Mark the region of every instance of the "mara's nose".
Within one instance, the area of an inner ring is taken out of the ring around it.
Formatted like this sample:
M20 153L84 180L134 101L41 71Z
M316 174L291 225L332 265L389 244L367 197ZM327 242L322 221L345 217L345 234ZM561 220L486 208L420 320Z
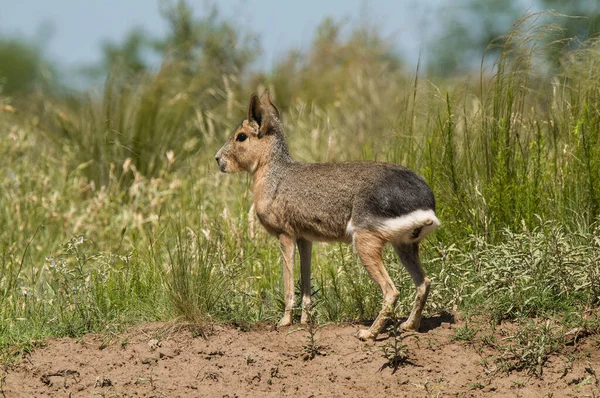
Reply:
M220 157L216 156L215 155L215 159L218 164L220 160Z

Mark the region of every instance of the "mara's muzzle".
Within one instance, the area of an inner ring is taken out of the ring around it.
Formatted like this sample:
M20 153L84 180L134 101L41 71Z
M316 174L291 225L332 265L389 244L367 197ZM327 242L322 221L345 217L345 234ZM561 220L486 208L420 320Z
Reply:
M226 172L226 162L217 154L215 157L215 159L221 172Z

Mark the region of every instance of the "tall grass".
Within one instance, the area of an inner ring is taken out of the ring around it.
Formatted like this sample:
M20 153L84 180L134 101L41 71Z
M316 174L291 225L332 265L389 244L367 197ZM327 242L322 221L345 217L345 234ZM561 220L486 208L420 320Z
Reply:
M427 310L431 313L481 307L497 319L570 313L598 307L600 261L597 223L600 206L600 76L596 71L600 54L597 40L564 54L559 71L546 76L536 67L537 36L542 30L521 22L505 39L496 67L482 72L480 78L433 82L404 69L374 32L360 30L347 38L329 21L322 28L312 48L285 59L272 75L236 77L225 75L220 83L180 72L186 65L167 60L159 72L125 80L115 74L108 78L102 97L31 99L30 108L0 101L0 128L5 132L0 144L0 231L0 345L50 334L75 336L147 320L185 319L196 324L215 319L243 326L279 318L283 306L279 245L255 224L248 176L220 175L213 161L214 153L244 116L249 92L263 88L248 84L256 78L271 88L281 106L292 155L303 161L331 161L373 159L404 164L422 174L435 191L442 228L423 245L424 261L434 283ZM317 245L313 277L316 320L369 320L378 312L380 295L348 245ZM401 292L398 309L408 313L414 292L412 282L390 249L384 257Z

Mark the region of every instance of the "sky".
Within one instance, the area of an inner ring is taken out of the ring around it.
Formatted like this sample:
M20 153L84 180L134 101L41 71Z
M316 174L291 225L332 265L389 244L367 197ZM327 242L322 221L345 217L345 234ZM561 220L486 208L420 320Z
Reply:
M268 69L291 48L307 49L317 27L327 16L345 20L351 25L366 20L375 22L384 37L393 41L399 53L409 62L416 64L420 49L438 33L434 18L445 0L407 0L385 1L349 0L312 0L294 1L252 0L223 0L216 2L204 0L187 0L198 16L213 4L217 4L221 14L244 31L258 33L263 50L263 55L258 62L259 67ZM45 55L54 63L67 70L95 64L100 60L101 42L105 40L120 42L133 27L142 27L153 36L162 36L166 31L166 25L159 12L161 0L0 0L0 35L25 37L40 43Z

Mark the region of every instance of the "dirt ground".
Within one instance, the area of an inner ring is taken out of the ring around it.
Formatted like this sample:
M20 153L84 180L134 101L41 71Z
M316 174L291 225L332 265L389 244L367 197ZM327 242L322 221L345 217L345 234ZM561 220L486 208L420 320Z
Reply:
M50 339L17 364L1 370L5 380L0 380L0 397L281 397L377 397L382 396L405 397L457 396L472 397L489 396L512 397L569 397L600 396L596 370L600 372L599 348L593 338L578 340L558 354L553 354L545 366L541 377L531 376L525 371L508 373L499 369L497 359L500 353L474 341L470 343L455 341L457 326L440 317L424 319L420 333L409 335L402 340L408 347L408 359L394 371L383 355L382 347L393 340L385 334L376 342L362 342L355 338L359 325L326 325L316 332L317 355L311 359L306 347L308 334L306 330L297 330L298 326L280 329L263 325L246 332L219 325L208 338L194 337L189 327L171 324L149 324L139 326L117 336L89 335L79 339ZM502 328L497 328L498 337L503 334Z

